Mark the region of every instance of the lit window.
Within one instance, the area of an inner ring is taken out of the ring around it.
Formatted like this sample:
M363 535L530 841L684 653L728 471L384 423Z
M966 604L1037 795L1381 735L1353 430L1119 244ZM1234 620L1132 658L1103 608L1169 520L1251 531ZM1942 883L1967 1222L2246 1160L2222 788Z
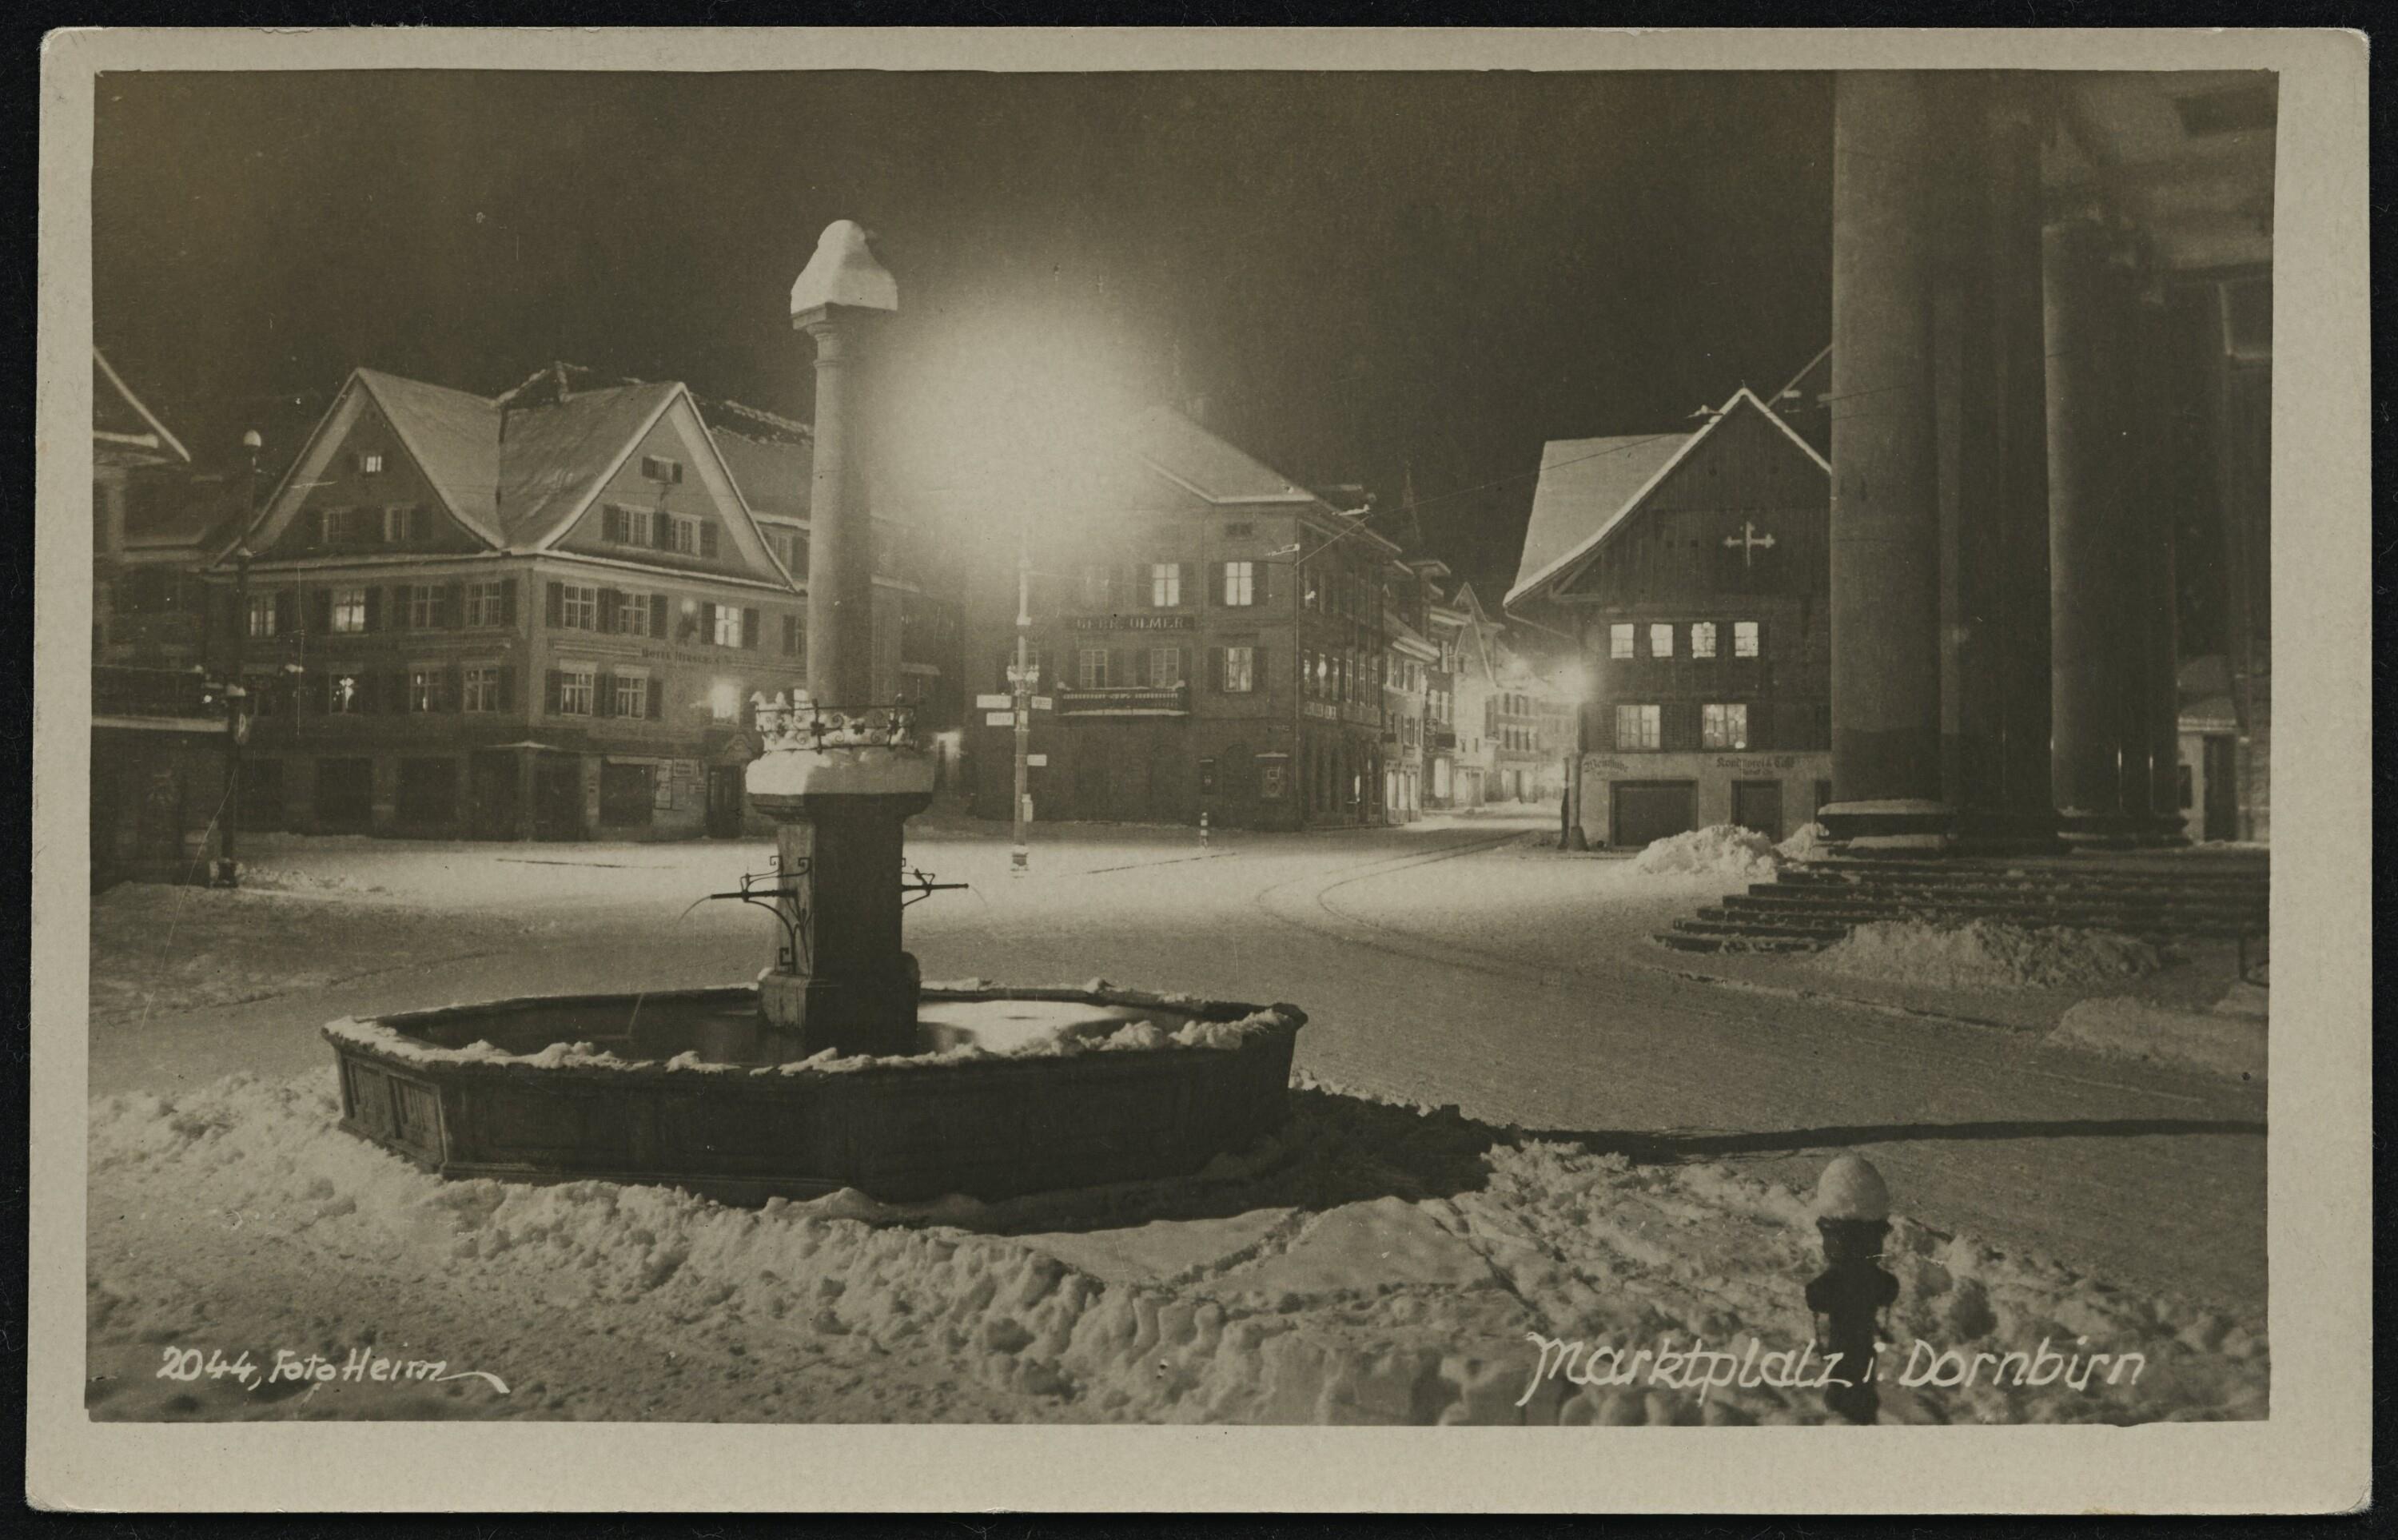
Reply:
M592 586L567 584L562 586L560 615L562 626L574 629L596 630L599 624L599 590Z
M272 637L277 634L276 595L269 594L253 594L249 596L247 609L247 635L253 638Z
M562 668L559 676L559 713L576 716L593 715L596 682L596 669L589 665Z
M1109 683L1109 654L1106 649L1083 649L1078 650L1078 683L1081 689L1091 690L1107 688Z
M360 678L355 676L337 675L327 677L327 710L332 714L361 714L365 710Z
M1618 704L1615 708L1615 746L1620 751L1657 750L1661 745L1661 726L1662 707L1656 704Z
M1702 743L1706 749L1741 750L1747 748L1747 716L1745 703L1708 703L1703 706L1702 728Z
M465 624L471 628L489 628L505 624L504 587L500 581L467 583L464 593Z
M1670 658L1674 656L1675 627L1669 623L1652 623L1650 627L1650 654L1655 658Z
M412 713L433 713L447 710L445 673L440 668L422 668L410 670L408 709Z
M1230 694L1250 692L1254 688L1254 648L1249 646L1231 646L1224 649L1224 664L1223 690Z
M1635 626L1628 623L1619 623L1610 625L1610 656L1613 659L1631 659L1634 655ZM1445 659L1444 667L1450 667Z
M384 468L384 456L379 452L358 453L356 457L356 466L358 474L366 475L382 475Z
M1229 607L1246 607L1254 604L1254 586L1255 564L1249 560L1226 562L1224 566L1223 603Z
M1149 655L1149 683L1153 688L1173 688L1181 684L1181 652L1178 647L1151 648Z
M335 633L363 633L366 628L367 591L363 586L335 589L331 598L330 629Z
M462 710L468 713L493 713L500 709L501 668L497 665L474 665L464 669Z
M743 644L743 610L737 607L720 605L714 608L713 640L717 646L737 649Z
M1150 568L1151 604L1152 608L1164 609L1179 607L1180 603L1179 583L1180 568L1179 563L1152 563Z
M1691 628L1691 656L1699 659L1713 659L1717 654L1717 626L1714 622L1693 623Z
M1759 623L1745 621L1734 623L1734 657L1753 658L1759 656Z
M638 718L647 716L650 681L645 676L619 674L615 680L613 712L615 716Z

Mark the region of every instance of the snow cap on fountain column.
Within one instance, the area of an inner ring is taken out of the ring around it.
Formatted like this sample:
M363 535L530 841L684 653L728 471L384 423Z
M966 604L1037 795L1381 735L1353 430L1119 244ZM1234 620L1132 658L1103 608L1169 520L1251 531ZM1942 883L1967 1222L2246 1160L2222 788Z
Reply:
M1858 1221L1882 1221L1888 1219L1890 1203L1887 1188L1875 1166L1856 1155L1841 1155L1826 1165L1819 1179L1813 1212L1818 1219Z
M866 231L855 221L835 220L822 233L815 251L795 282L790 294L790 314L795 325L802 326L836 307L895 313L898 307L896 282L872 252Z

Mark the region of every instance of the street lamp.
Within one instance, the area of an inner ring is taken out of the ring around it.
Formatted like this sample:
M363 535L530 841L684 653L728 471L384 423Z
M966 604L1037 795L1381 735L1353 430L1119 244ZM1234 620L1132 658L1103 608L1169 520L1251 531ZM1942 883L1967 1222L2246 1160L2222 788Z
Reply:
M244 432L241 441L245 462L244 514L241 536L235 548L236 579L227 683L224 691L228 736L226 805L215 885L227 888L238 887L237 835L244 814L242 792L242 757L249 732L250 713L244 668L249 627L249 571L253 554L247 543L257 515L257 471L263 438L255 429Z

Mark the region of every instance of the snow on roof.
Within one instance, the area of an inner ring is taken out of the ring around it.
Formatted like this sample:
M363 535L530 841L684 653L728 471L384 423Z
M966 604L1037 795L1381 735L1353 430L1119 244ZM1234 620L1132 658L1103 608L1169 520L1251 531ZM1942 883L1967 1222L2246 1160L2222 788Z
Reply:
M93 430L96 438L155 450L188 465L191 459L189 452L133 393L95 345L93 349Z
M354 376L383 411L412 458L454 516L496 545L507 543L496 518L500 408L492 400L467 393L362 368Z
M501 526L509 545L542 543L580 513L682 388L674 382L631 385L575 394L554 405L508 412L505 438L499 442L497 488Z
M808 445L770 442L718 429L711 434L735 484L753 512L763 517L803 520L809 517L814 453Z
M1745 403L1775 426L1814 463L1828 473L1828 462L1788 424L1743 385L1696 432L1600 440L1562 441L1546 446L1517 582L1502 602L1508 607L1596 552L1675 466ZM1544 499L1550 505L1546 520L1542 514ZM1616 461L1634 461L1633 466L1615 465ZM1649 467L1646 475L1636 475L1640 465Z
M1161 405L1139 415L1133 422L1134 451L1154 469L1212 502L1319 502L1315 496L1172 408Z

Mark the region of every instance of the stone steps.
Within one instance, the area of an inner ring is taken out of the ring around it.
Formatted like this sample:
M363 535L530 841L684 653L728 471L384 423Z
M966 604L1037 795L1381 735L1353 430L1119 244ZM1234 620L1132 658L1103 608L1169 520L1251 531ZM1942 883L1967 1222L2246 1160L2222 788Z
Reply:
M2270 909L2262 904L2224 904L2121 898L2095 895L2013 898L1979 894L1966 899L1928 900L1920 895L1881 895L1860 893L1798 897L1760 885L1745 893L1727 895L1721 902L1724 907L1761 912L1855 912L1879 916L1931 913L1974 917L2036 915L2055 917L2051 923L2100 923L2111 916L2131 922L2167 924L2180 921L2260 928L2269 920Z

